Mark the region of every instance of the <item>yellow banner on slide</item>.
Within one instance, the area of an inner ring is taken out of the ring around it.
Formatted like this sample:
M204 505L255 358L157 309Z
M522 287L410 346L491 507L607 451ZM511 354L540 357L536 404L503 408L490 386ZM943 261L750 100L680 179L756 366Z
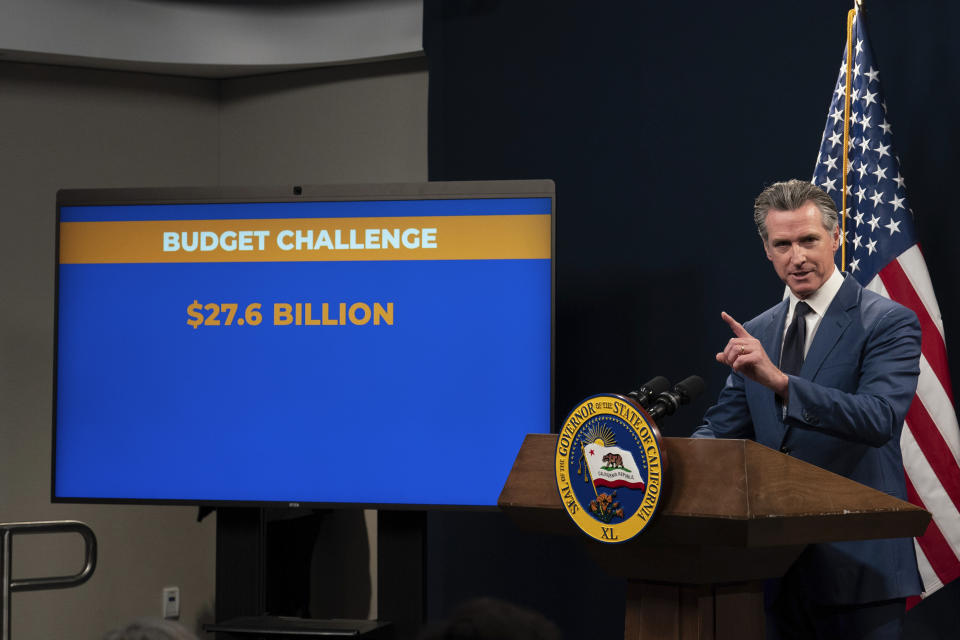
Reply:
M514 259L547 259L551 257L550 215L531 215L430 216L424 217L249 219L223 220L61 222L60 227L60 264L120 263L263 262Z

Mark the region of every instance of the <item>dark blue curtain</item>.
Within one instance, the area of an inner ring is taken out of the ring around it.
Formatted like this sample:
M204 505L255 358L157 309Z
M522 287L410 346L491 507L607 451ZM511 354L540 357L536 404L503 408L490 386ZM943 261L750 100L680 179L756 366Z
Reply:
M429 169L430 180L551 178L557 184L556 411L559 420L582 397L604 391L625 392L657 374L675 381L695 372L708 382L702 398L662 424L665 435L688 435L721 388L726 372L712 357L730 336L719 315L722 309L744 322L780 298L783 288L765 257L751 219L752 199L768 182L794 177L811 177L845 41L846 13L853 3L835 0L717 3L455 0L426 0L425 37L430 72ZM955 213L960 107L960 6L949 0L866 0L866 18L920 238L943 314L954 379L960 379L960 264L954 248L960 235L960 218ZM436 615L458 596L498 587L479 578L472 585L433 595ZM937 596L955 631L958 626L956 588ZM931 613L910 623L937 638ZM457 549L440 544L434 558L455 562ZM576 577L564 588L593 589ZM496 529L499 543L508 545L509 529ZM556 607L544 613L565 620L571 616ZM940 606L932 599L914 611Z

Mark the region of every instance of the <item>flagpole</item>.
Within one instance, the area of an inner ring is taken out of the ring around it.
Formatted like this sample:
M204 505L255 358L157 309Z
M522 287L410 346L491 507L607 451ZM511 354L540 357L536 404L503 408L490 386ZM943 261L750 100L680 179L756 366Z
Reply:
M586 472L585 474L590 484L594 491L596 496L599 497L599 494L595 485L593 481L592 474L590 471L589 465L584 454L584 444L582 439L580 443L581 447L581 463L585 468Z
M862 0L855 0L856 7L848 12L847 20L846 65L844 115L844 137L843 142L842 165L841 209L840 213L842 229L841 238L841 271L846 271L846 249L847 189L849 138L849 131L852 85L852 33L854 21L858 7L862 6Z

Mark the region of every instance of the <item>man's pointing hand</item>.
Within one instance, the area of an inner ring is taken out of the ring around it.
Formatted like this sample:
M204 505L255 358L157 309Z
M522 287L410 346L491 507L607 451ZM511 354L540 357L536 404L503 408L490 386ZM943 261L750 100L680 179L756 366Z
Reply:
M777 368L770 360L760 342L746 331L744 327L726 312L722 312L721 317L729 326L734 335L728 342L724 350L716 354L716 360L731 367L735 371L748 378L771 389L786 402L788 398L789 377Z

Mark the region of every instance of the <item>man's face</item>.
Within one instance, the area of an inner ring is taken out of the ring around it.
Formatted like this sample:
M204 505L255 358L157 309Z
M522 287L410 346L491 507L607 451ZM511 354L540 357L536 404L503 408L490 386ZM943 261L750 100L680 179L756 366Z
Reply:
M839 230L835 227L831 233L824 229L821 213L814 203L808 202L798 209L787 211L770 209L766 218L767 240L764 244L767 257L772 262L777 274L797 297L802 299L817 291L832 274L834 267L834 255L839 245Z

